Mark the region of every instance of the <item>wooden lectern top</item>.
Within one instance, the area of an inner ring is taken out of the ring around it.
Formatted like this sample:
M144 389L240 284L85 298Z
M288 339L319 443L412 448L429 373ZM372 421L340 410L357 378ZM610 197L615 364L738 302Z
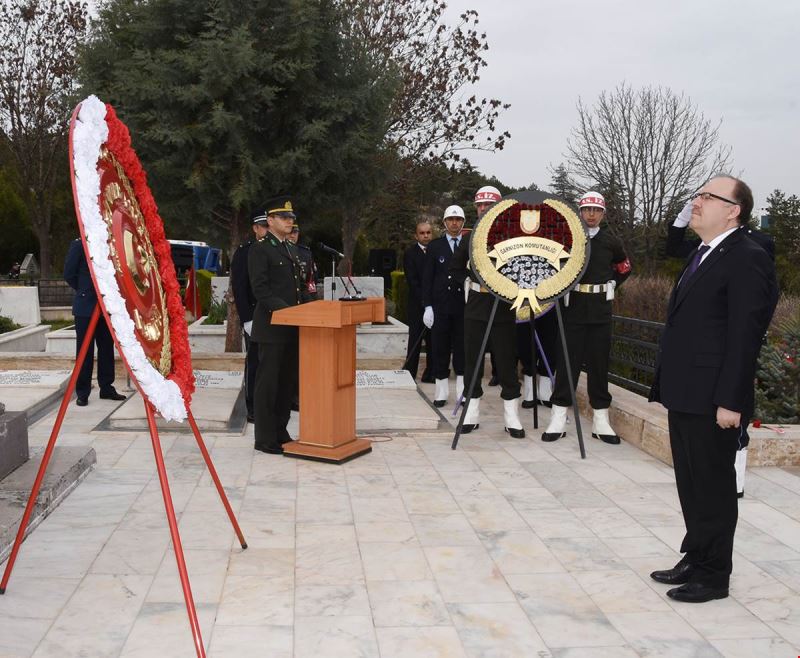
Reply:
M384 322L386 317L385 304L385 297L372 297L364 300L354 301L330 300L319 300L279 310L272 313L271 320L272 324L312 327L342 328L340 327L368 322Z

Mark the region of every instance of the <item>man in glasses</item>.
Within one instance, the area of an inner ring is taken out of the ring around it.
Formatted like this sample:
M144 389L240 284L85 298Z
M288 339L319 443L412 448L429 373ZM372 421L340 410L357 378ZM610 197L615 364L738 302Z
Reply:
M283 454L282 445L292 440L286 429L290 418L292 399L297 389L298 375L298 327L271 324L272 312L307 301L307 289L301 275L301 258L296 248L289 239L295 220L292 202L287 195L268 200L265 212L268 231L264 238L250 247L248 258L248 271L251 285L256 301L250 338L258 344L259 360L254 393L255 449L269 454Z
M743 429L743 419L752 416L756 362L763 336L772 317L778 295L774 264L767 253L739 229L753 210L752 190L742 181L725 175L709 179L692 201L690 225L701 241L678 279L670 297L650 400L660 402L667 408L670 438L676 480L686 531L681 547L683 558L671 569L653 572L650 577L659 582L677 586L667 592L668 597L685 602L701 602L728 597L738 502L734 461Z

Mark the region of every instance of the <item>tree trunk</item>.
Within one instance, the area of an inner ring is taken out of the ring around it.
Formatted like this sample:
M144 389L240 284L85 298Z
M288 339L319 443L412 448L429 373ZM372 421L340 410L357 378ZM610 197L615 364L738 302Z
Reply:
M51 222L51 211L49 207L43 207L37 203L29 207L32 227L36 235L39 242L39 258L40 274L41 278L49 278L52 272L51 235L50 236Z
M351 271L353 260L360 224L360 216L356 211L349 210L345 212L342 223L342 237L344 258L339 264L337 269L339 274L346 274Z
M229 286L225 295L225 299L227 304L227 318L225 348L225 352L242 352L242 330L240 321L234 300L232 286L229 278ZM245 215L245 211L241 210L230 214L230 231L231 241L229 255L231 261L234 252L238 247L240 243L239 239L241 223Z

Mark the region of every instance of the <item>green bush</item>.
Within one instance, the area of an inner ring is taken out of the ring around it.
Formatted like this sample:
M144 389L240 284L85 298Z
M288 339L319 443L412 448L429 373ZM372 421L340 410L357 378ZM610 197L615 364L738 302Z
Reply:
M211 307L211 298L212 294L211 287L211 279L216 276L216 273L206 270L200 270L196 271L196 279L199 299L201 307L201 315L208 313Z
M396 271L391 272L392 291L391 289L391 298L394 303L394 317L403 322L407 322L407 303L408 287L404 271Z
M5 316L0 315L0 334L6 333L21 328L21 325L16 324L12 319Z
M800 423L800 313L796 313L771 328L770 340L762 347L757 368L757 380L754 419L758 419L766 423L777 423L796 424Z
M226 302L219 302L212 300L205 320L203 321L202 325L220 325L224 323L227 318L228 311Z

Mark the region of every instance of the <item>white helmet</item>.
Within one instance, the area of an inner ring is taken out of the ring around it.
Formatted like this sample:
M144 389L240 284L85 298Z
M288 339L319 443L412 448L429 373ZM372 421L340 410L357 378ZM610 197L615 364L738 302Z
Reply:
M482 186L476 193L474 199L474 203L496 203L502 199L502 195L496 187L492 186Z
M459 217L462 221L465 220L465 215L464 211L460 206L456 205L451 205L444 210L443 220L452 217Z
M606 209L605 199L600 193L593 191L587 191L580 199L578 204L580 209L587 207L598 207L604 210Z

